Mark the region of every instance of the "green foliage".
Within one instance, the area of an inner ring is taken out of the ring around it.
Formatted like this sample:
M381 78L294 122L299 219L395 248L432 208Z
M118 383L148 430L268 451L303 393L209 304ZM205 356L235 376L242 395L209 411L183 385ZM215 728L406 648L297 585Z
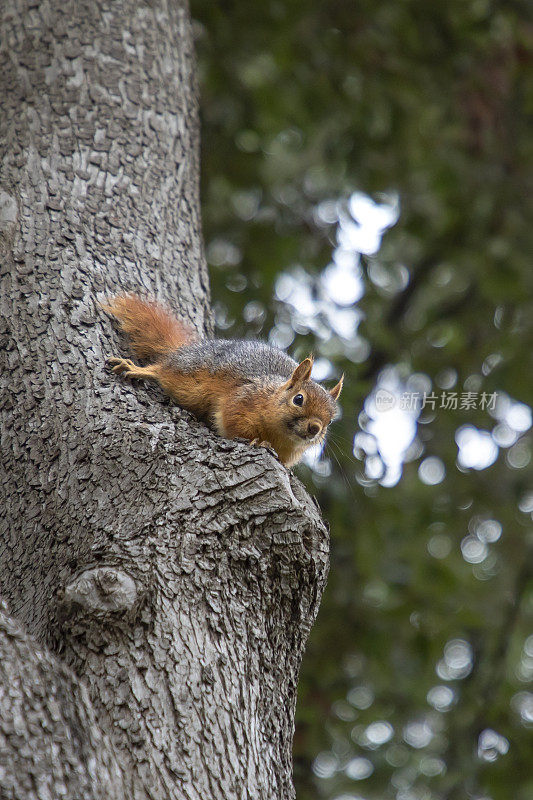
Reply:
M440 398L442 391L499 393L532 405L533 297L531 190L532 141L527 124L533 105L532 42L526 2L388 0L271 1L261 4L193 2L202 95L202 186L205 235L219 328L234 335L273 336L301 356L311 351L335 364L330 378L346 373L342 418L334 428L328 463L299 471L316 494L332 527L331 576L303 667L295 747L298 799L339 798L418 800L482 798L525 800L533 795L531 751L533 652L532 521L531 431L513 430L486 409L423 409L398 482L390 487L380 482L369 394L392 374L400 389L424 386ZM356 306L362 318L357 331L343 336L335 322L349 309L328 298L323 278L339 236L338 220L355 190L380 199L399 193L399 221L385 233L381 248L353 261L365 292ZM496 461L482 470L459 465L456 432L465 426L492 432L500 447ZM304 315L279 284L284 274L306 289L313 309ZM433 462L446 473L439 483L420 480ZM501 736L491 750L486 730Z

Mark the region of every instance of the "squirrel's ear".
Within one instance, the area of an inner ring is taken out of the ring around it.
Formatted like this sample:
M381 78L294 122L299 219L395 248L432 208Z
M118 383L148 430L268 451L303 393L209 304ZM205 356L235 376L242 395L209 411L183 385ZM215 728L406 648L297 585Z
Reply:
M343 385L344 378L344 374L343 374L337 385L330 390L329 393L335 401L336 400L337 400L341 392Z
M295 369L292 374L286 385L289 388L305 381L309 380L313 365L313 357L311 356L302 361Z

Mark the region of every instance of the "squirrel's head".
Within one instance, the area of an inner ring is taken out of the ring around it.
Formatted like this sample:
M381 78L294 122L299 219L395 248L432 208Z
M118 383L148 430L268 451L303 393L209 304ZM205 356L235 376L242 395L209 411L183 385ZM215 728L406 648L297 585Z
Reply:
M283 411L283 421L286 426L288 435L294 442L306 447L319 443L324 439L328 426L336 414L337 409L336 402L340 394L343 383L343 376L335 387L328 391L310 379L313 363L312 357L308 357L297 366L288 380L280 387L280 401Z

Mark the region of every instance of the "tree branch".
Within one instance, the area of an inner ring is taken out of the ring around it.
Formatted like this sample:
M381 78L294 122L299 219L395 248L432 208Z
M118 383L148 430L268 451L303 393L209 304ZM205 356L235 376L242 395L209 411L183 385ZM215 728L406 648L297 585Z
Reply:
M123 800L124 794L122 775L109 740L102 735L86 690L75 675L25 633L17 622L7 614L6 606L0 603L0 685L3 689L0 694L0 796L7 798L23 798L27 800L40 800L44 797L82 798L86 800Z

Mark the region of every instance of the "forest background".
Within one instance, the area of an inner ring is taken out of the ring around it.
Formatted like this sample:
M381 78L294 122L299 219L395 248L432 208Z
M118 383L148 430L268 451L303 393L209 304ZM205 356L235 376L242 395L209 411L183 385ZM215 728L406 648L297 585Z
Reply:
M298 356L316 353L316 378L336 380L345 371L342 411L322 459L311 459L297 471L317 497L332 529L330 579L305 657L301 677L295 748L298 800L434 800L441 799L525 800L533 795L531 757L533 714L533 569L531 435L533 315L531 253L531 196L533 77L531 66L533 31L526 2L390 0L267 2L261 4L195 1L192 5L201 90L203 222L219 334L268 338Z

